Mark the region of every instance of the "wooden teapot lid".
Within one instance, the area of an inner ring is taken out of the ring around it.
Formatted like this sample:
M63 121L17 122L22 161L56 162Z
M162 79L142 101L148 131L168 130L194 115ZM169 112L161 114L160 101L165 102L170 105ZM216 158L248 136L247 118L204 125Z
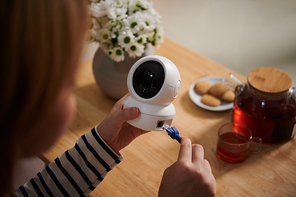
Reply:
M291 87L292 83L292 81L289 75L282 71L278 69L269 67L261 67L251 71L248 75L248 82L250 85L258 90L268 93L278 93L283 92L287 90Z

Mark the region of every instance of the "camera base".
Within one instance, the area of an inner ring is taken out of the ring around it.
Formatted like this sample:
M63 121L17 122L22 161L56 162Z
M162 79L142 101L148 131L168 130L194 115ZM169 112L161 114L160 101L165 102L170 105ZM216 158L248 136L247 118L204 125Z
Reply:
M176 112L174 107L172 103L170 105L166 106L161 106L146 104L143 103L138 101L130 96L125 100L124 104L124 108L133 107L138 107L141 113L136 119L128 121L127 122L132 125L138 128L149 131L152 130L163 130L163 125L165 124L171 126L172 123Z

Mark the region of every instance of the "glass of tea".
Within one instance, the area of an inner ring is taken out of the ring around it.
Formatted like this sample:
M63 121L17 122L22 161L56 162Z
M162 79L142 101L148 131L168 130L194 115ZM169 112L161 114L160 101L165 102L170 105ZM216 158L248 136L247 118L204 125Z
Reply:
M244 161L245 161L250 153L251 152L259 152L261 148L262 144L262 139L259 137L252 137L252 134L250 130L245 126L238 123L228 123L221 126L218 131L217 154L220 159L228 163L233 163L231 164L240 163ZM251 142L255 142L256 143L251 143Z

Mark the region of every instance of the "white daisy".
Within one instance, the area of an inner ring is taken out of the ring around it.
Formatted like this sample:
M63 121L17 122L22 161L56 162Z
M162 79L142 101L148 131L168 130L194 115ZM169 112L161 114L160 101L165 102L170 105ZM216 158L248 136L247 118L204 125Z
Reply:
M141 0L136 0L136 7L141 8L143 10L147 10L152 7L152 2L145 1Z
M159 45L162 41L163 43L163 34L164 34L163 30L161 26L157 26L154 30L154 33L151 33L148 37L148 41L154 46L159 47Z
M130 46L127 50L127 53L128 51L130 57L132 57L141 56L144 52L144 45L140 45L140 44L135 43L131 45Z
M125 6L126 4L127 6L127 0L115 0L115 4L116 8L121 8Z
M114 8L113 3L114 5L113 0L104 0L106 1L101 1L98 3L96 3L96 4L98 8L98 10L97 11L99 16L96 16L100 18L101 17L108 16L106 15L110 14L111 11L112 13L113 6Z
M116 13L116 9L112 7L111 7L107 9L106 12L107 15L109 19L115 20L117 16Z
M107 42L108 42L110 38L109 34L109 30L107 29L102 29L100 32L100 38L99 38L102 43Z
M120 21L125 18L127 18L126 11L127 13L127 9L125 8L118 8L115 10L116 18L116 19Z
M157 47L158 48L160 43L163 42L163 38L161 34L156 34L153 43L152 41L153 46Z
M152 1L151 3L147 1L139 0L130 0L129 3L129 13L130 15L135 12L139 12L151 9L152 7Z
M129 28L134 34L140 31L141 29L142 26L143 28L143 23L142 18L140 13L136 13L134 14L130 16L129 15L127 19L129 26Z
M88 42L92 42L96 40L96 34L97 34L96 30L92 28L93 29L89 29L87 32L86 37Z
M122 47L126 47L128 48L133 42L134 44L134 36L131 31L127 31L129 32L122 32L118 37L118 44Z
M117 62L123 61L124 59L124 52L122 48L120 47L114 47L111 53L110 52L109 50L109 56Z
M145 32L153 31L155 27L156 21L155 19L146 13L144 14L142 14L143 26Z
M153 30L151 33L150 31L147 35L147 40L150 44L151 43L153 42L155 37L153 36L155 36L155 32Z
M128 15L131 15L136 12L136 8L137 10L135 0L129 0L128 7L129 12Z
M141 35L136 37L135 40L138 44L142 44L142 45L147 43L147 35L143 34Z
M92 16L98 18L96 17L101 17L100 8L99 3L91 3L90 11L91 11Z

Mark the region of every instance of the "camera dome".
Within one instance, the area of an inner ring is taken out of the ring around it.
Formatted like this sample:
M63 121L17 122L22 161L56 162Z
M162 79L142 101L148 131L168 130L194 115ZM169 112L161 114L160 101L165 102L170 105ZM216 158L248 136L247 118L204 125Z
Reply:
M127 79L127 83L128 89L132 97L137 100L144 103L149 104L161 106L166 106L170 104L177 96L180 90L181 82L180 74L176 66L168 59L164 57L156 55L151 55L142 58L135 63L131 68L128 75Z
M164 82L165 76L164 70L162 66L159 62L153 61L149 61L142 63L135 71L133 77L132 84L133 82L133 87L136 93L141 97L146 99L151 98L158 94L162 87Z

